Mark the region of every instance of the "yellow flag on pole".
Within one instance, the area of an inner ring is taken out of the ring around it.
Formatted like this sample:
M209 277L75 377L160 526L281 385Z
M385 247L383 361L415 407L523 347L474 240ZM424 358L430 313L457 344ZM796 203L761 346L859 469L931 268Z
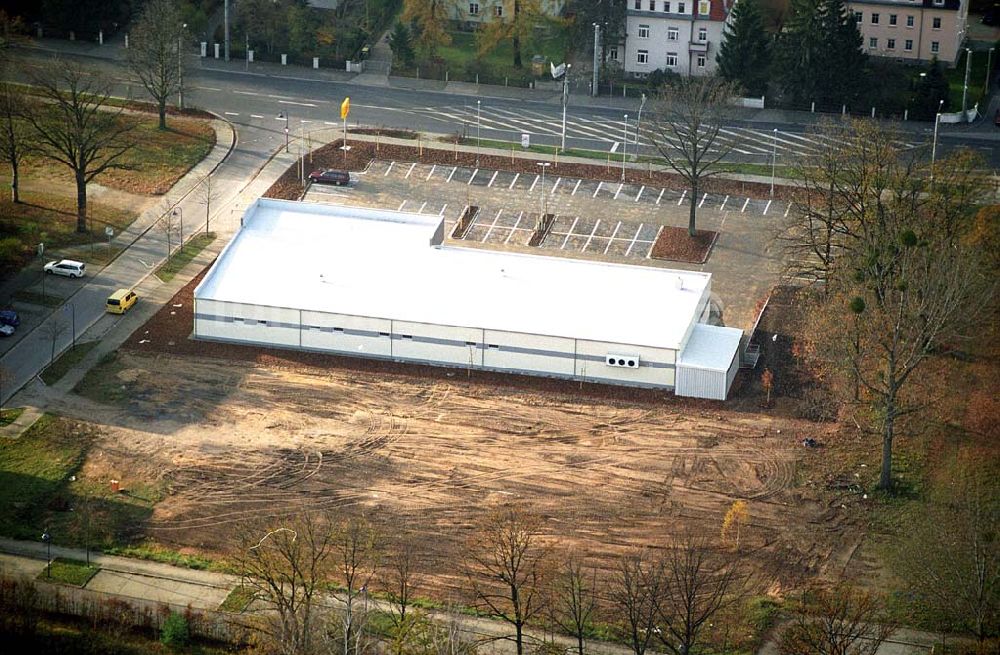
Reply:
M342 103L340 110L340 114L342 119L346 119L349 113L350 109L350 98L346 97Z

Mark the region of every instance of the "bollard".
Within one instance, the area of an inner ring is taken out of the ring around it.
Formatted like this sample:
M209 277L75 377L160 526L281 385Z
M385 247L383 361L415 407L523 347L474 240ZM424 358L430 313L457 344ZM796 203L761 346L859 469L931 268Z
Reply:
M505 82L504 86L507 87L508 85L508 77L505 76Z
M477 72L476 77L476 82L477 88L479 85L479 75Z
M125 33L124 40L124 45L125 49L129 49L129 35Z
M318 70L319 66L319 57L314 57L313 60L313 68Z
M811 104L811 113L815 113L815 102L814 100Z
M449 72L447 69L445 72L445 79L446 85L449 81Z
M103 45L103 30L99 30L98 37L98 39L99 45Z
M215 59L219 59L220 55L220 44L218 43L214 43L214 57Z
M207 42L200 42L200 57L204 58L207 57L207 46L208 46Z
M282 55L281 53L281 65L287 65L287 54L283 53Z
M874 119L876 115L876 108L874 107L872 107L871 114L871 118L873 118Z
M75 41L75 31L72 31L72 29L69 33L69 40L71 41Z
M623 85L623 98L627 97L627 85Z
M845 116L846 114L846 104L842 105L842 116Z
M254 50L251 49L247 51L247 62L249 63L253 63L254 61Z
M905 109L904 111L904 115L903 120L906 121L908 120L908 109Z

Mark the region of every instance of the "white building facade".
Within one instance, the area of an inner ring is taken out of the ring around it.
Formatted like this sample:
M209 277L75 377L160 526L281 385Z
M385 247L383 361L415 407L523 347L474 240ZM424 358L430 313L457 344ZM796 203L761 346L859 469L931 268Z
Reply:
M457 0L445 4L449 18L471 26L496 20L509 20L514 10L514 0ZM539 0L539 8L543 16L557 17L562 14L565 4L565 0Z
M626 37L623 51L616 47L608 48L608 58L621 64L627 74L642 78L659 69L683 75L708 75L714 73L716 66L715 59L732 3L725 0L629 0L626 21Z
M194 338L474 369L482 369L613 384L672 389L699 397L725 399L738 363L741 330L701 325L709 314L710 274L456 247L445 243L442 217L374 209L261 199L247 210L241 227L194 292ZM678 386L678 371L688 367L690 384ZM684 361L687 342L693 345Z

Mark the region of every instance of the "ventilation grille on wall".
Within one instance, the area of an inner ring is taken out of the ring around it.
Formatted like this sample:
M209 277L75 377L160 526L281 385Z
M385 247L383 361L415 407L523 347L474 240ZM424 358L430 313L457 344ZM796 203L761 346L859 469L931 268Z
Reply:
M631 368L639 368L640 363L640 359L638 355L630 354L631 355L609 353L605 359L607 366Z

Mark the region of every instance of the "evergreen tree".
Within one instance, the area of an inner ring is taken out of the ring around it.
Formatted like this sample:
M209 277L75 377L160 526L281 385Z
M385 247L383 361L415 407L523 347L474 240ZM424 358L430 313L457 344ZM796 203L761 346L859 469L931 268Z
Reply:
M950 88L939 61L935 57L930 64L925 74L920 79L915 90L912 113L914 119L933 120L937 111L947 111L949 107Z
M394 27L389 36L389 43L393 54L397 61L407 68L412 66L414 62L415 54L413 47L411 33L407 26L401 22L397 22Z
M790 18L777 44L777 57L779 79L787 99L797 105L806 105L814 101L821 107L832 108L845 104L850 105L854 102L865 87L867 76L867 57L861 49L862 38L853 15L848 10L843 0L793 0Z
M732 11L731 21L726 27L719 53L716 58L718 65L719 75L728 80L739 84L747 95L760 96L765 94L770 71L770 40L764 26L763 16L758 0L738 0Z

